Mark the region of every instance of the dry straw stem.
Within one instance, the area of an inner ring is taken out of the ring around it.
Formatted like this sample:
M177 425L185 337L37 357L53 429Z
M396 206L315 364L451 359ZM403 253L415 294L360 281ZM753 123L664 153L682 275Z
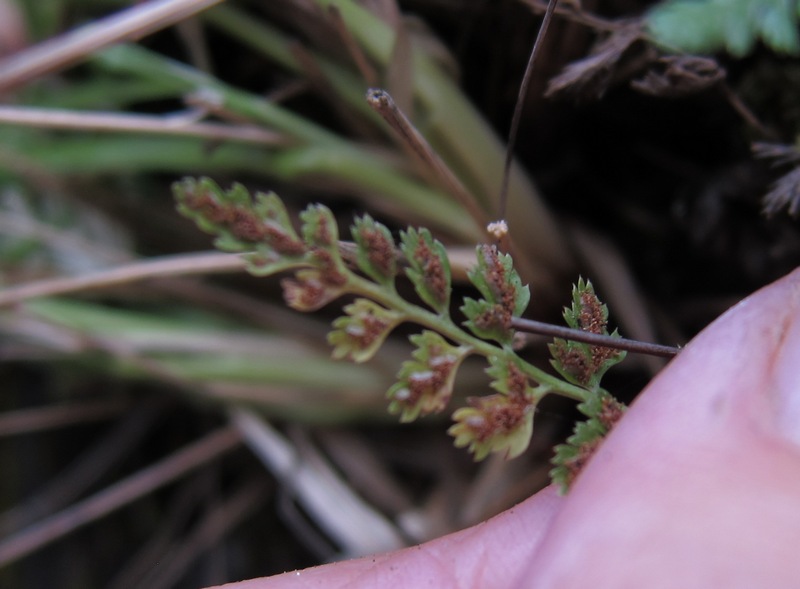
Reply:
M49 279L38 281L0 290L0 307L17 304L33 298L61 295L113 287L127 284L141 280L162 277L172 278L178 276L241 271L245 269L245 264L238 255L218 253L202 253L168 256L152 260L121 265L114 268L85 274L81 276Z
M268 484L261 478L254 478L241 485L224 500L215 501L205 512L189 533L180 537L179 541L167 546L162 546L158 554L146 563L147 569L140 579L128 578L116 579L111 588L146 587L150 589L167 589L177 586L189 568L197 562L198 558L219 547L221 539L257 511L270 497ZM157 535L152 541L157 542L162 539ZM152 566L155 561L159 566Z
M131 403L124 399L112 399L108 400L84 402L30 409L0 412L0 438L17 434L48 430L98 420L104 420L117 415L130 408Z
M5 537L62 508L86 493L88 489L104 477L108 476L110 471L119 465L143 439L162 412L156 404L143 404L126 410L124 414L109 430L87 448L41 488L26 496L24 500L0 514L0 537Z
M18 126L81 131L118 132L131 132L139 134L171 135L199 137L214 141L232 141L273 146L288 145L291 141L284 135L251 125L233 125L192 120L197 113L181 113L169 116L153 116L149 115L107 112L82 112L59 109L11 106L0 106L0 124L6 123Z
M0 307L18 304L36 298L90 291L120 286L147 279L214 273L243 271L247 266L238 254L203 253L199 254L184 254L122 265L111 269L90 273L83 276L49 279L0 290ZM670 357L678 354L678 348L586 333L582 331L536 321L515 318L512 323L517 330L553 336L658 356Z
M367 94L367 102L389 125L397 135L400 145L414 157L432 177L434 181L450 194L460 205L464 207L480 227L487 227L489 219L474 197L440 157L413 124L397 106L391 96L385 91L378 89L370 89Z
M229 417L242 436L245 442L264 464L285 486L316 522L342 549L342 556L352 557L400 548L406 544L395 525L356 494L342 478L310 444L292 445L263 419L254 412L246 409L234 408L229 411Z
M226 427L211 433L160 461L34 525L0 542L0 567L7 565L83 526L186 474L194 469L205 465L211 460L239 446L241 442L240 434L232 427Z
M0 289L0 308L17 304L37 298L87 292L123 286L140 281L159 278L175 278L181 276L202 275L245 271L247 266L239 254L232 254L215 252L179 254L123 264L77 276L63 277L35 281ZM465 278L467 269L474 264L474 249L467 251L457 248L448 250L448 257L455 275ZM354 261L354 245L350 242L340 242L340 248L343 258L349 261ZM239 296L226 292L214 298L215 304L224 303L220 298ZM256 302L248 300L246 306L252 306Z
M124 40L135 40L186 19L222 1L218 0L154 0L130 8L43 42L8 58L0 62L0 92L10 90L42 75L60 70L78 62L97 50Z
M501 157L487 157L487 153L498 155L502 152L496 138L441 71L420 51L413 51L413 57L418 96L429 111L436 143L446 147L444 151L470 187L480 187L477 193L486 211L492 208L489 204L497 185L491 177L499 179L502 166ZM0 90L21 84L45 73L59 70L80 60L101 48L122 40L137 38L177 22L219 2L219 0L166 0L156 1L121 12L16 54L0 64ZM510 205L519 209L508 214L510 218L524 220L527 225L518 232L524 251L530 253L520 263L537 267L525 272L527 279L542 286L545 296L550 289L545 286L552 283L552 275L569 266L569 256L549 215L537 198L535 190L518 171L511 176L512 193L517 194ZM369 56L386 66L392 59L392 31L386 24L348 0L333 2L318 2L322 7L336 6L348 28Z

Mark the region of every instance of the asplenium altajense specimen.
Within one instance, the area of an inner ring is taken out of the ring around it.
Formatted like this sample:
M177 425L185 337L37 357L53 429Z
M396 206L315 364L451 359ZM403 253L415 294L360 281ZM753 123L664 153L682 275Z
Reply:
M459 324L451 316L451 272L446 250L425 228L402 231L399 247L387 228L367 215L357 218L350 230L354 241L345 248L339 240L337 225L329 208L313 204L300 214L301 230L297 233L281 200L274 194L257 193L253 197L239 184L224 192L210 179L185 179L173 186L180 212L195 221L200 228L216 236L215 245L222 250L241 253L251 273L261 276L292 270L295 276L281 280L287 305L299 311L314 311L347 293L357 297L344 308L345 315L335 319L328 340L333 347L333 357L361 363L370 360L394 328L404 322L415 323L424 329L409 338L415 348L410 359L401 364L396 383L388 390L389 410L405 422L446 410L452 396L456 372L466 356L479 355L486 358L493 394L467 399L468 405L455 410L449 431L458 447L467 447L478 460L495 451L514 458L527 449L533 429L534 409L545 395L553 393L575 399L588 420L579 424L567 443L557 448L552 478L566 490L585 461L625 408L600 386L601 375L624 358L624 351L558 339L551 346L552 364L560 376L550 374L522 359L513 348L513 319L523 315L531 295L514 268L511 256L486 243L476 247L476 264L467 274L480 297L464 299L460 309L466 320ZM573 293L573 305L563 313L569 326L606 335L607 311L597 298L590 283L580 280ZM394 284L402 270L425 306L407 300L399 295Z

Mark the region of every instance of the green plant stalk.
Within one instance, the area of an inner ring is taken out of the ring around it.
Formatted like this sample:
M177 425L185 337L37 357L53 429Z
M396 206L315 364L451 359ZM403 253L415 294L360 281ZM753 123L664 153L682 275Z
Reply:
M118 45L107 49L95 56L95 63L111 71L125 73L162 84L170 83L175 95L184 95L200 91L209 102L217 102L219 107L236 112L266 126L296 139L310 144L335 146L341 148L345 142L335 134L313 123L302 117L252 94L232 87L203 72L135 45Z
M89 109L121 110L132 104L165 99L174 97L174 87L170 82L158 83L154 81L144 84L141 80L121 79L100 72L90 78L65 85L55 94L51 88L33 84L22 89L19 104L66 109L91 110Z
M493 344L471 335L455 324L449 316L434 313L405 300L394 291L388 291L383 287L350 272L345 289L350 293L367 297L391 309L402 313L405 320L426 327L470 348L470 353L478 353L486 357L512 354L516 356L513 351ZM548 392L553 391L578 401L585 401L589 399L590 391L564 381L522 360L521 368L525 374L546 388Z
M251 146L236 145L229 143L208 151L207 142L201 139L178 137L152 137L113 135L50 138L45 135L31 133L28 141L18 141L14 146L15 154L35 160L53 173L73 174L106 173L122 173L146 171L180 172L185 171L244 171L261 174L269 164L269 153L265 150ZM14 173L13 165L7 171Z
M370 391L385 386L386 381L376 370L365 367L355 370L351 367L309 351L298 350L299 357L277 357L272 353L243 356L239 353L225 354L221 345L219 350L196 351L189 345L182 350L180 342L199 340L224 342L226 338L241 335L241 328L198 313L185 318L160 316L62 299L41 299L25 303L23 313L76 332L87 337L87 351L92 349L92 339L109 340L143 357L154 359L170 373L179 378L199 382L251 383L299 388L322 388L332 393L356 390ZM122 356L114 368L131 376L147 376L140 367L128 364ZM266 336L254 333L262 342L262 347L271 350L281 347L280 336Z
M370 198L371 205L384 210L401 210L404 218L411 216L416 221L428 223L460 239L476 241L482 239L482 232L458 204L447 198L442 197L441 193L396 172L387 166L375 165L355 151L311 146L306 148L285 151L275 157L273 170L279 177L289 180L318 175L335 178L342 177L348 182L356 185L361 193ZM375 198L376 193L382 195L385 199Z
M397 249L389 230L367 216L357 219L351 231L357 251L355 261L368 278L358 275L345 262L334 216L325 205L311 205L300 214L302 242L291 224L284 205L275 194L251 196L241 184L223 192L211 179L187 179L172 186L181 211L205 231L217 235L217 248L244 253L248 270L255 275L266 276L281 272L294 272L294 279L283 282L285 301L296 310L314 311L345 294L360 295L375 304L372 310L357 300L346 312L354 318L363 312L380 314L388 310L387 320L356 327L364 330L358 345L363 353L359 359L338 334L347 334L348 319L334 321L334 328L344 329L328 341L335 346L334 355L362 362L371 357L398 322L414 322L461 345L465 354L478 353L490 360L494 357L519 359L510 346L508 327L481 328L476 318L481 311L472 308L465 299L466 315L477 326L471 335L455 324L449 314L451 293L450 270L442 243L432 238L429 232L410 229L403 235L401 249L410 265L406 272L420 298L437 313L401 298L395 287ZM510 255L499 255L494 247L478 247L478 266L470 278L487 304L493 304L509 319L524 312L529 300L529 290L523 287ZM522 372L543 386L579 401L589 400L591 392L528 364ZM496 338L502 345L491 344L485 338ZM255 245L260 242L264 244L264 250Z
M102 64L117 71L123 71L149 79L170 79L176 93L206 92L222 108L245 116L270 128L282 132L308 146L305 151L287 152L273 160L276 164L274 171L284 179L296 179L302 169L304 174L311 175L317 173L331 175L355 185L361 193L380 193L392 199L398 205L413 211L420 219L429 219L461 239L474 242L482 237L482 228L477 227L469 216L446 196L410 179L383 158L364 148L360 148L319 126L261 98L230 87L194 69L158 56L142 48L133 46L117 46L103 52L98 58Z
M412 322L427 328L470 348L468 353L477 353L486 357L512 355L518 358L514 352L508 348L490 343L470 334L454 323L447 314L438 314L405 300L397 292L395 287L388 288L358 275L346 268L347 281L341 287L341 295L346 293L367 298L401 314L404 322ZM520 358L522 371L546 389L540 393L555 392L572 399L583 402L591 398L591 391L567 382L540 369ZM317 265L307 260L299 260L283 267L281 271L296 271L304 268L317 269Z
M273 386L288 386L292 388L308 388L328 391L331 395L355 390L368 391L378 390L385 384L385 380L372 369L353 371L351 367L327 358L310 355L290 358L267 357L255 355L250 357L237 355L221 356L213 354L194 354L190 355L176 356L164 355L155 357L177 376L197 382L210 382L249 383Z
M352 150L344 151L330 147L297 147L280 151L227 143L210 150L204 139L180 137L150 137L123 135L83 135L54 139L36 132L24 130L17 134L11 143L16 155L34 160L51 172L67 174L125 173L155 171L176 173L246 172L258 175L268 174L285 182L304 182L313 186L317 181L341 176L357 186L364 195L383 194L386 200L372 202L376 207L393 212L410 212L416 221L425 221L447 233L463 239L475 239L478 230L470 218L464 215L457 205L430 189L384 167L368 166ZM14 175L14 166L0 162L0 169Z

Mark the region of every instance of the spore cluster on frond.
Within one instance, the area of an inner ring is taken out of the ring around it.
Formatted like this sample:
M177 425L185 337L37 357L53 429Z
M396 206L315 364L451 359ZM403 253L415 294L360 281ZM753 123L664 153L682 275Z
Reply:
M578 405L578 409L587 417L586 421L577 423L573 435L563 444L556 448L551 475L552 480L565 492L607 434L622 415L625 407L600 386L600 380L611 367L624 359L627 353L622 350L557 338L549 347L552 357L551 363L557 372L568 381L583 387L593 393ZM608 309L598 298L591 283L580 278L572 293L572 305L564 310L563 316L568 326L591 333L619 337L616 330L610 334L607 329L608 319Z
M405 422L446 410L451 400L459 367L470 354L484 356L494 393L467 399L467 406L455 409L449 431L458 446L468 447L478 461L494 451L515 458L529 446L536 404L549 392L577 399L588 420L556 455L558 480L567 485L587 448L610 428L610 420L604 417L610 395L598 387L604 371L624 357L622 352L558 339L551 347L554 366L564 380L549 374L522 359L513 348L513 319L523 315L531 296L515 269L511 257L493 245L476 246L476 264L467 272L480 297L464 299L460 309L466 319L459 323L451 318L452 278L446 247L425 228L401 231L398 246L388 228L367 215L357 218L351 228L353 243L346 247L350 255L344 256L335 217L327 207L313 204L299 214L300 230L296 231L282 202L274 193L251 195L239 184L226 191L209 179L186 179L173 185L179 210L216 238L215 243L222 250L241 253L250 272L259 276L290 272L294 274L281 280L286 304L299 311L314 311L347 293L356 297L344 309L344 315L334 320L328 338L334 358L363 363L374 356L391 332L404 321L420 325L424 330L409 337L414 347L411 359L404 362L387 394L389 410ZM568 325L596 333L606 333L607 311L594 294L590 283L580 281L573 294L573 306L564 312ZM422 305L399 296L395 283L401 271L413 286Z

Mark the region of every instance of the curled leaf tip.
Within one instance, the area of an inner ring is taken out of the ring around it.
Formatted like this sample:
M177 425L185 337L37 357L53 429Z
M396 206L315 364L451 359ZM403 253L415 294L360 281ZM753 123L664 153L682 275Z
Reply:
M553 359L550 363L566 380L594 391L599 387L600 381L607 370L624 359L626 355L625 351L601 346L593 345L557 338L549 347ZM563 314L566 322L570 327L597 334L609 335L607 328L608 318L608 308L598 298L591 283L580 278L573 289L571 306L565 308ZM610 335L617 336L616 331Z
M477 249L477 265L468 272L469 279L483 296L481 300L466 298L462 310L467 318L466 326L478 337L495 340L510 345L513 339L512 318L520 316L527 307L530 296L529 288L522 285L520 277L513 267L513 261L510 255L501 253L494 245L479 245Z
M357 246L357 261L360 269L372 279L382 284L393 284L394 278L397 272L397 259L399 253L389 230L381 224L376 222L368 214L356 219L352 230L352 234Z
M301 265L307 248L292 226L282 202L276 195L259 193L253 198L244 186L235 183L229 190L223 190L210 178L195 179L187 178L172 185L180 212L194 221L203 230L216 236L215 244L218 248L228 251L247 252L248 270L255 274L265 275Z
M414 286L417 293L423 301L439 313L443 314L448 310L451 291L451 273L448 258L443 244L433 238L427 229L416 230L411 228L402 233L402 252L408 262L409 266L406 270L406 274Z

